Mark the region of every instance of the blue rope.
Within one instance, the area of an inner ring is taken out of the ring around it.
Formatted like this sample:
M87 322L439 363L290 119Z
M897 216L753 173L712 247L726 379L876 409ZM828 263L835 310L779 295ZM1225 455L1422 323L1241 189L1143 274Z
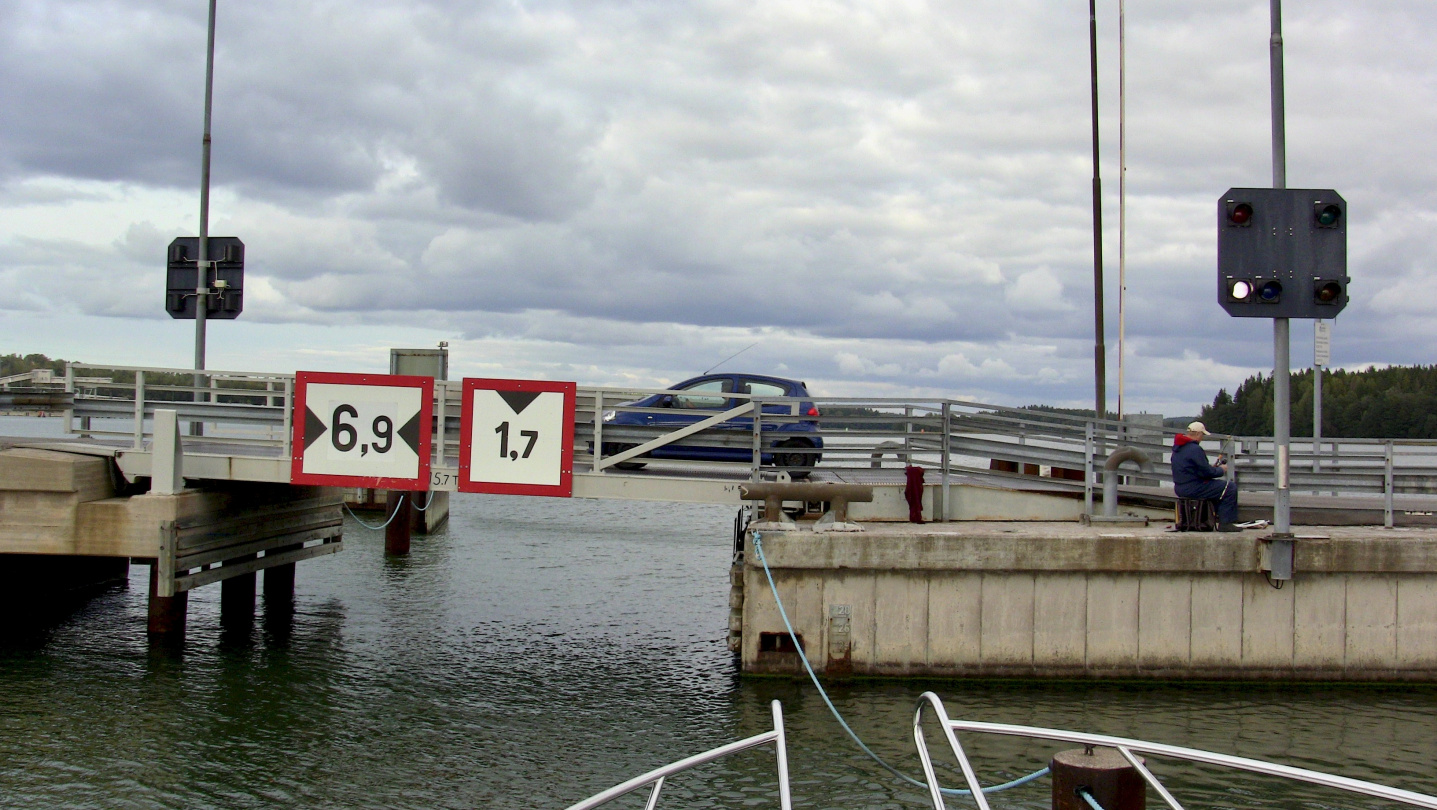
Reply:
M401 495L399 501L395 503L394 511L384 523L379 525L371 525L365 522L361 519L349 508L347 503L343 504L345 511L348 511L351 517L363 527L373 530L380 530L386 528L395 518L399 513L399 507L405 497Z
M888 771L911 785L927 790L928 785L905 774L889 764L869 748L855 733L837 710L819 681L805 653L787 616L762 550L761 533L755 532L753 536L756 555L762 566L780 615L808 674L823 700L842 728L863 752ZM1002 784L981 788L984 794L994 793L1017 787L1047 775L1050 769L1045 767L1030 774ZM971 790L939 787L944 795L971 795Z
M1076 792L1088 805L1093 810L1104 810L1104 809L1091 794L1087 788L1079 788Z
M413 508L418 511L422 512L426 511L432 504L434 493L433 489L428 492L428 498L426 499L425 506L419 507L416 503Z

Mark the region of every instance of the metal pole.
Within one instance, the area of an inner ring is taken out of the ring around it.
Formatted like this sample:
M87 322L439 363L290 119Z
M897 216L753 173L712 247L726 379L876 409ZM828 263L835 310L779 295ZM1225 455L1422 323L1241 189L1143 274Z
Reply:
M1274 472L1274 531L1279 534L1290 534L1290 491L1289 487L1290 435L1290 363L1289 359L1290 323L1287 318L1274 318ZM1281 0L1270 0L1271 22L1270 52L1273 188L1286 188L1285 165L1285 123L1281 18Z
M1100 168L1096 6L1096 0L1090 0L1090 56L1093 187L1094 276L1095 338L1095 416L1099 419L1106 419L1106 407L1104 297L1102 257L1102 232Z
M1317 473L1320 469L1320 460L1322 429L1322 399L1323 365L1314 363L1314 400L1313 449L1313 471Z
M209 277L208 231L211 153L211 132L216 5L218 0L210 0L209 4L203 134L202 139L202 171L200 197L200 213L197 262L195 353L194 367L197 371L205 369L206 341L206 321L208 301ZM202 422L192 423L192 435L199 435L202 431ZM195 388L203 387L202 376L197 374L195 378ZM204 400L204 395L197 393L194 400Z
M1117 417L1122 420L1124 414L1125 360L1126 234L1125 212L1126 192L1126 118L1125 69L1126 65L1125 50L1125 0L1119 0L1119 45L1120 53L1119 76L1120 126L1119 205L1119 252L1118 351Z

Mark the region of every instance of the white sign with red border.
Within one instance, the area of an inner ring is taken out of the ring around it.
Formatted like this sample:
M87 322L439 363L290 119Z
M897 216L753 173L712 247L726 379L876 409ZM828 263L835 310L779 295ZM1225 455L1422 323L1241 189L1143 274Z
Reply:
M463 382L459 491L470 492L570 497L572 493L573 448L576 384L572 382L465 378Z
M291 483L413 491L429 490L434 379L420 376L351 374L297 371L293 421Z

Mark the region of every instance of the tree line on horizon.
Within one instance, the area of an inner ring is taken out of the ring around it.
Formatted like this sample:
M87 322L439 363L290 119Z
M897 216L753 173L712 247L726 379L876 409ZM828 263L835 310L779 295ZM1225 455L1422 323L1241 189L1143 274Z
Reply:
M1437 439L1437 366L1418 365L1368 369L1359 371L1334 370L1323 372L1322 436L1334 438ZM1211 405L1204 406L1198 418L1214 433L1264 437L1273 433L1273 376L1259 374L1248 378L1231 394L1221 388ZM1312 436L1313 423L1314 376L1311 368L1293 374L1290 381L1291 436Z

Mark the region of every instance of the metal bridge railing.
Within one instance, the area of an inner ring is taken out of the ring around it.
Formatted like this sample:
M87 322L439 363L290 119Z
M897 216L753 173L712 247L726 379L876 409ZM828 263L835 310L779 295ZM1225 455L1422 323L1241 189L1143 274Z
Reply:
M808 397L803 400L727 393L729 415L699 428L619 426L604 421L605 411L673 414L672 410L631 405L647 395L678 393L670 390L586 386L578 388L574 431L576 460L590 472L604 474L635 464L672 465L644 454L669 444L725 449L740 461L680 461L690 474L746 472L750 477L781 470L799 476L811 469L855 472L915 465L933 471L945 491L955 476L972 473L1030 481L1041 472L1044 488L1082 492L1088 513L1103 482L1104 462L1119 448L1137 449L1151 462L1146 470L1119 468L1131 485L1171 486L1168 463L1174 431L1154 425L947 399ZM185 444L224 443L230 455L275 458L290 455L294 375L102 365L71 363L64 376L69 433L141 449L149 439L155 408L176 409L181 422L193 423ZM1437 440L1324 439L1316 443L1296 437L1292 443L1292 491L1344 495L1382 495L1389 526L1399 496L1437 494ZM1271 438L1214 436L1207 446L1232 458L1231 474L1245 492L1273 489ZM435 381L434 462L441 467L458 466L462 381ZM779 425L810 422L813 431L777 431ZM799 446L809 438L821 438L823 448ZM817 417L798 411L809 402L819 409ZM775 456L776 437L793 444Z

